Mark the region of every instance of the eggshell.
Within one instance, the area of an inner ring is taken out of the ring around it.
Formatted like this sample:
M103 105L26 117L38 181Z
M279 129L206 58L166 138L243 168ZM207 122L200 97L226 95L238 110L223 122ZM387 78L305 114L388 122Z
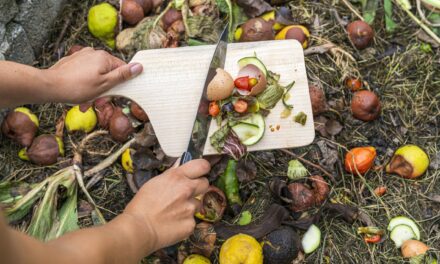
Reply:
M259 94L265 90L267 86L267 81L264 75L260 69L254 65L250 64L244 67L240 70L237 78L247 76L250 78L255 78L259 81L258 82L254 87L253 86L250 92L249 91L237 89L238 93L242 95L250 95L254 96Z
M230 74L222 69L218 68L216 71L216 74L209 84L207 88L207 99L211 101L215 101L224 99L228 98L232 94L234 87L234 81Z

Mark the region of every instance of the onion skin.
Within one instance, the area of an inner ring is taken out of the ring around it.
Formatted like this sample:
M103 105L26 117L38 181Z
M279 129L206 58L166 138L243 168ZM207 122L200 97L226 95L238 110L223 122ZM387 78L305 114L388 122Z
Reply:
M381 110L381 104L376 94L370 91L366 90L362 90L355 93L353 96L351 104L351 108L353 116L358 119L364 121L371 121L377 119L380 114Z
M97 115L98 121L99 126L104 129L108 129L110 120L113 114L114 109L113 105L109 102L99 105L96 105L95 103L95 110Z
M425 254L429 249L429 247L425 244L424 243L417 240L407 240L402 244L401 249L402 256L405 258L411 258L420 255Z

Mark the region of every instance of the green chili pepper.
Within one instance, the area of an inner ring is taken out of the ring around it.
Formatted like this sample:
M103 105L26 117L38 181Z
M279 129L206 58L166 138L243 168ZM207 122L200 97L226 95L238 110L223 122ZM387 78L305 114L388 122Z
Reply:
M223 173L217 181L216 184L226 195L228 202L231 207L235 205L242 205L242 203L239 192L239 186L238 179L236 173L237 161L232 159L231 158L228 162L225 172Z

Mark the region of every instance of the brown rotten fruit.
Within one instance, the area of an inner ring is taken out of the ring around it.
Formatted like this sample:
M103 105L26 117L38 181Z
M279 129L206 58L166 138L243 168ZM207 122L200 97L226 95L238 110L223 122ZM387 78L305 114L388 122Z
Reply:
M371 121L377 119L380 113L381 109L381 105L379 99L375 93L367 90L363 90L355 93L352 98L351 107L352 113L354 117L360 120L367 121Z
M47 165L51 165L57 162L58 158L59 157L64 155L64 148L63 143L61 139L53 135L44 134L37 137L29 148L26 153L27 158L33 163L39 165L45 166Z
M313 115L316 116L328 110L328 107L326 99L323 90L315 85L309 85L309 91L311 100Z
M327 198L330 191L328 184L322 177L318 175L316 175L309 177L312 181L312 185L315 198L315 205L319 205L323 203Z
M272 27L272 23L264 20L265 19L259 18L254 18L249 20L241 26L242 30L240 41L243 42L259 41L266 40L273 40L274 38L274 33Z
M370 44L374 37L374 32L372 28L366 22L359 20L352 22L347 26L348 37L349 35L350 40L357 49L364 49Z
M109 125L109 131L111 136L115 141L123 143L124 142L128 140L128 139L134 131L134 129L131 122L127 116L123 113L121 108L120 107L116 107L110 120Z
M200 211L195 214L196 217L202 220L209 222L217 222L221 220L225 209L227 205L227 201L225 195L222 190L216 187L211 185L208 189L206 193L199 198L202 202L202 207Z
M100 127L104 129L108 129L110 120L113 114L114 108L113 104L111 103L111 99L107 97L103 98L100 98L94 101L95 109L95 111L98 119L98 123Z
M9 138L14 140L22 146L26 147L30 146L37 132L39 126L39 122L37 116L31 112L28 108L23 107L19 107L8 113L8 114L3 121L1 127L3 134Z
M144 15L144 10L141 5L139 5L136 1L132 0L123 0L122 2L121 11L121 15L124 21L129 24L131 25L135 25L143 19Z
M182 13L176 9L172 8L170 8L163 16L161 20L162 20L163 25L163 29L166 30L176 21L179 20L183 20Z
M153 7L153 3L152 0L134 0L136 3L142 7L145 15L147 15L151 11Z
M131 114L137 119L142 122L147 122L149 119L147 115L143 109L136 103L135 102L131 102L130 107Z
M292 198L291 209L294 212L299 212L307 210L315 205L315 197L313 191L305 185L301 183L292 183L288 185L288 189Z

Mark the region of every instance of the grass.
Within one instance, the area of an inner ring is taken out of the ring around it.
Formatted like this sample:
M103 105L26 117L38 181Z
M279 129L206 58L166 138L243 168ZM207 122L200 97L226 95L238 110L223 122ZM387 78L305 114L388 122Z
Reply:
M385 229L390 218L399 215L406 215L416 220L420 227L423 241L436 249L440 249L440 204L426 198L433 194L440 194L440 169L432 168L419 180L405 180L393 175L387 174L381 169L372 170L362 177L346 173L343 169L343 158L347 148L372 144L377 150L376 168L381 168L389 161L395 149L403 144L411 143L421 146L428 154L432 160L439 159L440 145L440 55L438 49L431 52L422 51L421 42L416 35L418 27L400 11L395 10L394 17L398 25L395 35L384 32L383 10L379 8L374 26L376 33L375 42L371 47L361 51L354 49L347 39L343 26L337 17L344 21L357 19L349 9L339 1L325 0L321 1L293 1L289 4L298 20L308 25L313 37L310 44L314 46L330 41L338 46L338 52L312 55L305 57L309 81L323 87L329 102L333 102L331 111L324 114L327 118L338 120L344 127L341 133L327 139L318 135L311 146L291 150L332 173L335 179L331 186L331 198L357 207L370 216L377 226ZM323 234L322 245L317 251L305 258L306 263L400 263L404 261L389 239L377 245L366 244L356 232L359 222L349 225L341 220L324 215L319 224ZM107 49L87 32L86 18L88 8L97 1L83 0L69 3L55 28L53 36L48 40L37 66L48 67L56 62L64 53L66 48L74 44L79 44ZM90 192L106 218L110 219L122 211L132 194L126 183L124 172L118 163L102 172L103 180ZM67 156L58 165L42 168L17 160L18 146L1 137L0 156L3 161L0 165L0 175L4 178L38 182L69 162L71 156ZM350 112L351 92L344 88L343 79L350 75L361 76L367 84L367 88L376 92L382 101L382 114L378 120L366 123L354 119ZM291 157L279 151L250 154L258 168L258 183L268 182L271 176L286 176L287 164ZM54 133L54 124L66 107L58 104L31 106L41 121L41 133ZM84 158L86 167L97 163L116 144L105 138L98 138L99 143L92 147L94 152ZM65 136L66 153L72 153L72 146L78 143L82 135ZM388 190L385 196L379 198L373 195L371 191L378 186L386 186ZM81 226L92 226L91 217L81 218ZM306 165L312 175L322 174L320 170ZM244 187L261 191L260 184L251 184ZM324 163L330 155L336 158L334 163ZM58 50L54 50L54 43L60 38ZM59 37L67 21L65 34ZM322 146L331 151L322 154ZM27 217L19 226L26 226ZM273 156L274 163L266 162ZM122 54L112 53L119 57L124 58Z

